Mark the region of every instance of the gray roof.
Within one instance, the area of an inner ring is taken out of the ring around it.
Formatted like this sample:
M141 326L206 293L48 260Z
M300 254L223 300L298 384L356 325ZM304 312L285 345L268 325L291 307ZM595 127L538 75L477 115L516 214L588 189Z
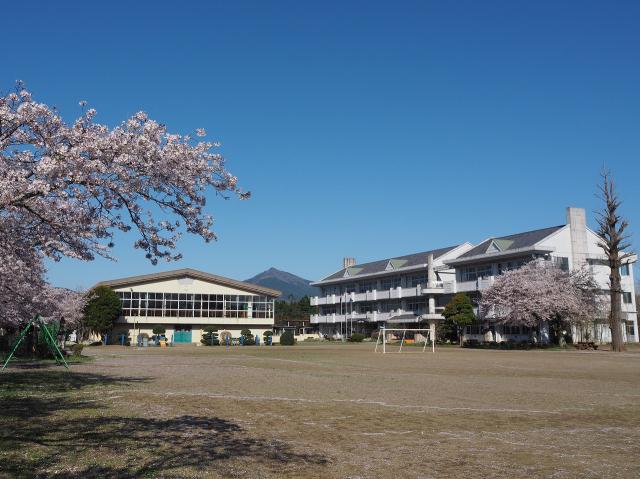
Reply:
M386 272L386 267L390 261L396 263L397 267L405 268L427 264L427 256L432 253L435 259L445 254L459 246L459 245L401 256L389 258L367 263L357 264L346 269L350 269L350 274L347 278L356 278L363 275ZM339 279L345 279L345 270L344 268L321 280L320 282L325 281Z
M488 253L488 250L493 242L500 252L532 247L538 242L554 233L566 225L560 225L511 235L491 238L483 242L456 258L456 260L482 255Z
M262 295L273 297L278 297L281 293L280 291L241 281L236 280L204 272L189 268L183 268L169 271L102 281L96 284L93 288L100 286L107 286L115 288L158 281L183 278L187 277L227 286Z

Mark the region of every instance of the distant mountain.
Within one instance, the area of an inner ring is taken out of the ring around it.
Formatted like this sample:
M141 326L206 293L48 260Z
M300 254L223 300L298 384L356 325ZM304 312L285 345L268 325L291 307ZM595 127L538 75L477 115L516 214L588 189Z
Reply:
M251 278L246 280L246 282L282 291L282 295L277 299L282 300L288 300L290 296L293 296L294 300L298 300L304 296L315 296L319 294L319 288L310 285L310 281L295 275L272 267L269 269Z

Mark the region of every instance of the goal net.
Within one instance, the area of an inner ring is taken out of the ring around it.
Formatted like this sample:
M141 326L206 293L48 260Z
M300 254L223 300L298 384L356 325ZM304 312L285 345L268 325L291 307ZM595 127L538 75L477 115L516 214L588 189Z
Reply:
M423 341L422 352L426 351L429 344L432 352L435 352L435 342L431 335L431 329L425 328L389 328L383 327L380 328L374 352L380 352L385 353L390 352L401 353L405 345L410 341L415 344ZM394 345L394 351L388 351L390 345ZM395 345L399 340L399 348L395 351Z

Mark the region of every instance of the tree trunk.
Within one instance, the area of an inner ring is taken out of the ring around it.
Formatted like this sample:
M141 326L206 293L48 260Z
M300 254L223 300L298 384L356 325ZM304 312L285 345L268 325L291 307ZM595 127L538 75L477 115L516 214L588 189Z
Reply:
M619 267L612 266L610 269L610 276L609 274L611 288L610 303L609 326L611 331L612 351L618 352L625 351L626 347L623 340L622 327L622 296L620 272Z

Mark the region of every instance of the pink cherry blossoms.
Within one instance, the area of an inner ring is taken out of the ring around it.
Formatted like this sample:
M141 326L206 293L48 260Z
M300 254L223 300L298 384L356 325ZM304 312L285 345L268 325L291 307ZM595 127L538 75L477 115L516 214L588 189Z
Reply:
M562 270L548 261L535 260L517 269L507 271L496 279L492 286L482 293L480 305L483 318L501 323L536 327L540 321L549 321L560 318L570 323L576 324L593 318L597 307L597 286L590 272L586 268L570 272Z
M212 217L204 211L209 189L226 198L229 193L244 199L250 196L238 187L237 178L227 171L222 156L212 150L219 145L167 132L166 127L140 111L114 129L94 122L95 110L87 109L73 124L66 124L54 109L33 100L31 94L19 83L15 91L0 98L0 277L0 318L26 319L44 280L43 256L58 260L64 256L87 260L94 259L96 255L111 258L112 239L115 231L137 231L133 247L144 250L147 258L155 265L159 259L174 260L181 258L175 251L179 237L185 232L201 236L206 242L215 239ZM205 136L205 130L197 129L196 137Z

